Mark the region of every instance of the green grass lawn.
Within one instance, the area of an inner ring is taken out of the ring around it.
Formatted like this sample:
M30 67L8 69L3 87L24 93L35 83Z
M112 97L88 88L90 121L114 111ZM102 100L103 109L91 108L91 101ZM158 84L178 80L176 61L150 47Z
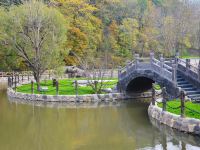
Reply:
M179 58L186 59L200 59L200 56L189 56L185 55L187 56L182 56Z
M189 101L185 103L185 105L187 108L186 108L185 109L185 116L187 117L200 119L200 114L196 113L199 112L200 112L200 104L189 102L191 101ZM170 107L167 106L167 111L168 111L175 114L180 115L181 111L181 109L180 108L176 109L169 108L171 107L175 108L181 105L180 101L179 100L175 100L173 101L168 101L167 103ZM198 111L197 112L193 112L187 109L188 108L194 110L194 111ZM162 104L160 103L157 105L162 108Z
M67 79L59 80L59 95L75 95L75 90L74 83L73 85L74 80L84 80L84 78L80 78L76 79L75 78L73 79ZM34 84L34 93L37 94L43 94L52 95L56 95L56 87L53 87L53 83L52 80L47 80L46 82L44 81L41 82L41 87L48 87L48 90L45 92L41 92L37 91L37 86L35 82ZM91 86L78 86L78 94L80 95L89 94L93 94L95 93ZM31 84L24 84L24 85L17 87L17 92L27 93L31 93ZM112 81L107 81L103 83L103 88L112 88L117 85L118 80L116 79L112 79Z

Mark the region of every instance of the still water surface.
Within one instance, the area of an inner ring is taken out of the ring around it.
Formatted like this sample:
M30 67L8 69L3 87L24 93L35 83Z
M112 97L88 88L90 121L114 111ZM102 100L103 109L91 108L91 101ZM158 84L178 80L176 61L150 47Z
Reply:
M150 120L147 113L148 104L136 102L122 102L118 105L90 108L59 108L39 107L31 105L13 103L9 102L6 95L6 91L0 91L0 150L132 150L136 149L147 150L159 149L177 150L181 149L194 150L200 149L200 138L182 133L159 124L154 120Z

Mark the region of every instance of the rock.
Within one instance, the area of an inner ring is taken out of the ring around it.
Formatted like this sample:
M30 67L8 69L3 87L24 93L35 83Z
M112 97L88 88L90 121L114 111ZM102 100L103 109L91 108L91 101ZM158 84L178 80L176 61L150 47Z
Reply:
M200 126L198 125L194 127L194 133L200 135Z
M108 93L112 93L112 89L110 88L105 88L107 89L102 89L102 92Z
M192 132L190 133L194 132L194 125L190 125L189 123L188 128L189 132Z
M67 74L71 74L72 77L86 77L86 72L83 70L75 66L66 66L65 69L65 73Z

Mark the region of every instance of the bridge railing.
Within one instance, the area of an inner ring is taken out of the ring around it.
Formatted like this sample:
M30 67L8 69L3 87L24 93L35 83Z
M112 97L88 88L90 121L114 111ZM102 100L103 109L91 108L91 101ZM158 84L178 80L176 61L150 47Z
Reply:
M128 75L135 70L152 70L158 74L163 76L163 77L168 79L168 80L176 82L176 67L175 65L171 65L171 66L165 63L165 60L162 55L161 55L159 60L154 57L154 53L150 53L150 58L141 58L140 59L139 54L135 54L135 60L130 63L129 61L124 68L120 68L119 71L119 80L122 79Z
M199 82L200 82L200 60L198 66L196 66L193 64L191 64L191 60L189 59L184 60L179 58L177 58L177 60L178 70L180 71L187 76L194 79L195 80Z
M133 61L129 62L129 61L127 62L125 67L119 67L118 71L118 75L119 79L124 77L128 74L135 70L136 69L149 69L150 63L150 58L140 58L139 55L137 55L136 53L135 58Z
M173 75L174 77L175 71L174 73L175 69L172 68L174 67L167 65L169 64L165 64L165 58L164 60L163 55L160 55L160 59L159 60L154 58L154 54L151 54L152 64L152 69L155 73L156 72L161 75L165 78L167 78L169 80L174 80Z
M152 63L151 65L153 66L151 66L154 71L160 73L161 72L160 69L161 71L159 63Z
M172 70L172 66L170 66L166 64L164 64L164 68L168 70Z

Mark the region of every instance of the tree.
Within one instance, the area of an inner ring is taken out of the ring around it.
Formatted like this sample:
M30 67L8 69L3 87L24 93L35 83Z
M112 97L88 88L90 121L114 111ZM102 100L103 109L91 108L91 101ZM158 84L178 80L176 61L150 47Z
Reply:
M65 17L65 18L69 23L69 29L67 33L67 37L71 37L66 41L65 48L69 51L69 55L65 56L65 61L67 65L79 65L79 61L77 59L74 55L74 54L78 55L81 59L88 57L94 57L97 51L102 40L102 24L100 19L93 15L99 10L97 8L87 3L87 1L83 0L68 0L60 1L62 0L57 0L60 4L58 8L62 13Z
M0 6L7 7L11 6L12 5L17 5L22 4L22 0L0 0Z
M191 42L192 32L198 32L196 31L191 31L192 26L190 25L193 24L193 20L191 20L192 16L192 11L191 6L188 1L184 0L180 2L181 1L177 1L169 0L170 1L165 1L163 4L164 8L162 11L163 17L160 19L161 21L160 31L162 39L161 39L160 43L162 43L165 52L169 55L175 55L175 52L179 52L184 53L187 49L191 47Z
M38 86L37 85L38 91L40 88L40 80L41 76L46 70L51 69L57 68L60 64L60 60L62 60L61 56L60 56L63 43L65 39L66 28L64 18L56 9L50 8L41 2L33 1L23 3L25 4L18 6L11 6L8 11L5 12L0 14L0 28L3 29L3 36L7 44L25 63L28 68L32 70L33 74Z
M136 19L138 22L138 30L139 30L137 46L136 49L138 49L141 56L142 56L151 50L155 50L154 51L158 50L158 47L159 43L157 42L158 32L158 28L157 21L159 12L156 6L158 4L157 1L147 0L137 0L136 18Z
M106 72L107 64L105 55L102 55L102 57L96 58L92 57L94 58L81 59L78 55L75 54L75 56L79 62L80 66L84 71L85 73L85 78L86 76L88 86L90 86L94 92L94 93L99 94L102 92L102 89L106 88L106 83L104 82L104 78L106 78Z
M94 5L100 10L95 14L95 15L100 18L105 26L106 27L114 20L119 24L121 23L124 18L128 18L133 16L134 12L133 10L135 7L135 1L130 0L88 0L93 2L90 3Z
M163 46L165 50L166 51L164 51L166 55L170 55L173 54L176 50L176 31L175 31L176 29L174 25L175 25L174 22L174 18L172 17L166 16L168 17L163 18L163 21L161 29L161 33L163 41Z
M108 39L105 40L109 41L110 46L112 53L113 51L115 55L119 50L120 48L118 43L119 33L119 28L115 20L114 19L110 25L109 24L108 31Z
M132 56L132 54L138 43L138 39L139 33L138 28L138 24L137 20L130 18L126 18L128 19L124 19L121 26L119 28L120 31L119 36L119 40L120 48L122 52L121 53L123 57L128 57Z
M66 64L75 65L77 64L77 60L74 56L73 54L75 53L79 55L80 57L84 57L86 55L87 51L84 51L87 49L88 45L88 40L86 34L82 32L81 31L80 29L75 27L71 27L68 31L67 34L68 40L65 45L66 45L66 48L69 49L70 52L68 56L67 54L65 57L65 60Z

